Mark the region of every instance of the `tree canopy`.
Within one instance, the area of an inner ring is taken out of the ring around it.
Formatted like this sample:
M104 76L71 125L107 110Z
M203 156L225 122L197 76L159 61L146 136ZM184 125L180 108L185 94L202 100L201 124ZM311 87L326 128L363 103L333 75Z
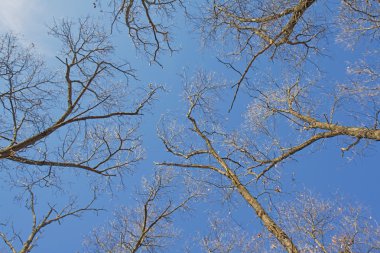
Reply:
M309 0L289 1L209 0L192 2L181 0L110 0L90 2L86 8L93 9L91 15L74 20L52 17L47 34L61 44L53 53L41 53L32 41L23 41L23 36L2 28L0 38L0 168L2 188L24 207L22 214L11 214L15 204L2 204L8 210L0 220L0 252L37 252L45 231L74 217L90 217L95 214L103 218L88 218L98 226L88 229L82 249L78 238L78 249L85 252L373 252L380 251L380 228L366 208L349 200L345 204L338 195L310 191L304 188L340 190L325 184L341 180L335 176L347 172L334 168L336 162L353 167L354 175L369 179L377 178L380 172L367 173L368 167L378 167L371 159L379 153L380 77L380 2L376 0L313 1ZM319 167L329 167L330 171L325 170L324 181L305 186L299 168L312 176ZM28 222L18 218L26 215L32 218ZM110 219L108 223L99 224L101 219ZM367 192L374 196L380 192Z

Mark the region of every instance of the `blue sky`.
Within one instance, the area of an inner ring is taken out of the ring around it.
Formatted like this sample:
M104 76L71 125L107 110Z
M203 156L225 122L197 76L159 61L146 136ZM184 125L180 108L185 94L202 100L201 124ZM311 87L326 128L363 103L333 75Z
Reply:
M109 212L102 212L98 215L88 214L78 219L70 218L61 224L48 227L34 252L46 252L65 253L80 250L83 239L97 226L105 223L112 215L112 210L121 205L129 205L131 201L130 195L141 180L141 176L149 176L153 170L153 162L168 156L163 150L163 146L156 136L156 125L163 114L183 111L182 88L181 74L185 72L190 75L200 69L216 72L218 76L229 79L234 78L233 74L227 71L216 59L214 50L202 49L197 33L183 29L176 32L176 44L182 49L171 56L165 55L161 58L162 68L156 64L150 64L145 57L135 51L125 32L114 34L118 56L129 61L137 71L138 80L135 85L151 83L164 85L167 91L161 93L149 112L144 115L140 132L143 137L146 159L137 167L136 171L126 176L126 189L101 196L99 200L99 205L107 208ZM288 191L297 191L307 188L326 197L330 197L337 193L354 202L359 202L368 207L375 218L380 221L380 189L378 181L380 177L380 168L378 156L380 149L379 144L373 144L363 156L358 155L351 160L349 155L342 158L339 148L340 142L334 139L323 146L322 150L312 153L306 150L296 156L297 162L291 162L284 167L286 175L295 175L295 181L289 180ZM33 1L23 0L0 0L0 32L12 31L23 36L23 41L26 45L33 43L40 54L54 64L54 57L59 48L58 44L47 35L47 28L55 19L68 18L77 18L81 16L94 16L103 21L109 19L97 8L93 8L93 1L81 0L52 1L37 0ZM1 216L11 220L22 230L28 228L31 219L20 204L12 199L8 187L0 185L1 206ZM326 72L334 75L339 83L339 73L343 74L347 63L357 52L348 51L342 47L334 45L329 53L334 62L327 58L320 60ZM199 221L192 224L183 223L189 228L183 228L185 234L191 234L191 229L203 229L208 216L204 216L206 203L197 203L195 210L186 219ZM228 114L229 122L233 127L244 119L244 113L250 98L242 95L233 113ZM83 176L70 173L66 177L74 177L69 190L78 192L79 197L85 199L91 195L88 190L88 182L83 183ZM41 202L65 197L58 194L41 192L39 196ZM253 218L251 210L245 210L235 214L240 220ZM223 205L216 204L213 210L225 212ZM231 102L232 91L225 97ZM259 67L263 69L273 67L264 65Z

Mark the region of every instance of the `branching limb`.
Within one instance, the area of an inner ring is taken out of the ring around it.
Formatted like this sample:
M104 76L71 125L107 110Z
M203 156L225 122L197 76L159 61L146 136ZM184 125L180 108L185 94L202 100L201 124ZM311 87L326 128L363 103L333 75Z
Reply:
M142 191L137 194L137 205L135 208L127 207L117 211L115 216L115 220L110 222L108 226L95 230L91 237L87 243L89 252L116 252L120 251L125 252L138 252L142 250L151 251L165 248L177 235L172 226L172 220L177 212L184 210L188 207L189 202L198 196L198 192L188 192L183 198L177 199L179 194L176 187L172 184L173 177L170 173L166 173L162 170L159 170L154 176L153 180L144 182ZM177 200L172 199L170 195L175 191Z
M173 13L184 7L182 0L161 0L157 1L141 0L111 0L107 3L113 18L112 29L121 19L127 28L130 36L136 48L140 49L149 56L151 60L161 65L158 59L162 51L168 51L171 53L175 51L172 45L170 26L170 22L174 15ZM101 1L96 2L101 5Z
M27 186L26 190L29 197L26 208L30 211L32 217L32 221L31 230L28 236L24 239L18 234L14 230L13 233L14 233L12 237L19 239L21 243L20 250L16 250L17 246L13 239L9 239L4 232L0 232L0 235L4 242L9 248L13 253L17 252L20 253L27 253L32 251L44 229L49 225L56 222L61 223L66 217L78 217L86 212L98 212L103 209L94 208L93 206L96 199L95 193L93 197L87 204L82 207L78 208L75 202L71 202L61 209L58 209L54 206L50 206L47 212L39 220L38 215L38 209L36 203L36 199L35 194L31 186Z
M0 72L0 78L7 80L9 87L0 93L0 107L5 110L0 126L0 158L26 165L57 167L68 167L80 169L106 176L113 175L115 171L141 159L138 137L134 137L138 119L155 98L161 87L153 87L152 85L134 100L126 95L130 93L120 81L128 82L130 78L135 78L134 72L127 63L116 63L111 57L113 48L108 35L103 29L87 18L75 24L65 20L59 23L55 23L49 33L63 43L61 55L57 58L62 65L61 73L50 73L42 63L16 43L16 37L6 36L0 39ZM50 141L54 138L59 139L64 136L62 142ZM124 161L125 157L132 157L129 161ZM61 109L60 104L65 105Z

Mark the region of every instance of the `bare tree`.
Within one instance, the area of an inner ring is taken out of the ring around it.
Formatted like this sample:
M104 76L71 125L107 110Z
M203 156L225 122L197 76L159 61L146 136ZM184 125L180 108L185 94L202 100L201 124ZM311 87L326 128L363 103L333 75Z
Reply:
M172 20L175 15L175 11L179 8L184 8L183 1L181 0L154 0L156 1L140 0L137 1L133 0L110 0L107 7L102 9L109 10L112 16L112 28L120 22L126 25L130 36L135 46L140 49L149 56L151 60L159 64L158 58L160 52L168 50L171 53L175 51L172 45L172 41L170 29L174 22ZM101 6L101 1L95 1Z
M322 2L304 0L294 1L243 1L216 0L207 2L199 9L202 13L198 24L201 28L203 33L203 39L207 44L216 45L220 53L219 61L234 73L238 74L238 79L232 86L235 91L230 110L231 110L241 86L245 84L252 86L257 80L257 75L251 75L261 70L260 65L268 59L273 63L278 63L281 68L286 65L291 65L290 72L296 68L302 73L306 67L304 63L311 62L317 65L315 56L328 54L326 43L336 40L350 46L360 38L366 38L362 41L370 40L376 45L378 41L379 27L379 1L356 0L340 1L320 1ZM318 66L312 71L319 71Z
M378 252L380 249L380 228L376 221L365 211L365 209L356 203L352 205L345 200L340 198L329 200L323 200L314 195L305 191L297 196L295 201L280 204L279 211L280 221L281 225L287 229L292 235L293 240L297 241L297 245L302 245L302 252L340 252L344 253L355 252Z
M173 221L174 217L177 213L186 209L190 201L198 195L194 192L187 194L184 198L178 197L179 192L173 184L173 175L167 171L158 170L152 179L144 180L142 186L142 190L137 193L135 197L136 201L135 207L125 207L117 210L113 220L105 227L95 229L91 236L86 242L89 252L139 252L143 251L150 252L157 252L168 248L171 244L173 239L177 237L178 233L173 226ZM172 193L176 191L176 196Z
M356 62L348 71L351 79L338 86L328 87L332 82L322 85L306 77L301 67L301 74L284 79L258 84L264 80L255 80L255 85L248 81L255 62L267 55L270 60L281 58L293 66L303 66L304 62L310 60L310 51L320 53L329 37L323 37L334 32L333 39L344 40L345 36L371 36L375 45L378 32L378 1L344 1L333 5L306 0L292 1L215 1L206 1L202 7L203 13L201 21L206 40L226 42L220 61L239 75L237 82L233 85L235 89L231 110L241 86L245 81L253 98L246 115L248 132L242 134L223 130L223 123L212 108L213 102L205 94L218 88L203 77L186 93L190 104L187 115L190 131L178 131L178 125L164 126L159 134L168 152L177 157L177 161L160 163L161 165L205 170L221 175L223 183L207 182L220 187L236 189L250 205L266 227L288 252L298 252L296 244L281 226L273 219L258 198L264 194L280 192L281 188L277 185L276 168L303 150L314 147L316 143L333 138L338 138L347 143L340 147L343 153L351 151L362 143L370 144L380 140L380 132L378 128L379 108L378 92L379 90L377 65L365 60ZM331 6L340 10L339 16L329 18ZM328 104L322 104L320 100L321 95L329 99ZM337 36L335 29L338 24L341 33ZM290 129L289 134L284 136L284 129Z
M257 164L251 168L258 172L258 179L271 169L305 149L312 148L316 143L333 138L339 138L343 141L340 148L343 156L346 151L350 151L364 141L365 145L380 141L380 132L378 128L379 114L379 87L377 69L365 64L359 64L347 70L352 74L351 82L339 85L335 89L327 88L317 83L303 79L290 80L280 83L276 81L268 82L266 86L256 92L257 98L249 105L247 115L247 126L251 132L248 136L255 137L259 135L269 143L271 148L265 152L258 143L247 140L240 141L236 139L232 142L235 147ZM275 129L279 125L288 131L288 136L283 136ZM323 104L319 97L324 97ZM287 138L293 135L293 139Z
M317 1L304 0L294 1L207 1L202 19L206 39L213 38L227 42L219 61L240 75L234 85L235 90L231 108L243 83L247 84L248 92L253 98L248 107L245 126L237 131L228 130L220 113L215 108L215 93L222 92L217 82L203 75L185 87L189 108L186 114L187 125L180 129L174 124L161 126L160 137L166 149L177 160L160 162L160 165L205 171L206 178L199 179L220 188L236 192L249 204L264 226L287 252L302 252L303 248L292 229L273 213L263 198L281 192L278 169L301 151L315 147L316 143L335 138L343 143L339 147L343 155L363 145L377 144L380 139L379 120L379 59L367 60L378 53L379 1L344 1L333 6L341 12L333 21L326 12L330 4L318 5ZM1 37L0 77L7 85L0 89L0 97L3 116L0 120L0 160L3 170L13 174L12 169L21 167L27 171L39 171L38 179L33 172L33 183L44 182L55 174L58 168L70 168L107 176L115 175L141 159L140 140L136 135L137 121L130 118L137 118L154 97L158 88L151 87L130 98L135 93L125 88L129 78L134 78L134 72L127 63L115 63L111 55L114 51L107 34L87 19L76 25L66 21L55 25L50 32L63 43L61 54L57 57L61 69L55 72L49 71L44 63L18 45L13 34ZM311 58L310 51L321 52L325 44L319 40L325 37L325 31L334 32L333 38L339 41L357 41L361 37L370 38L374 50L350 65L347 79L336 85L331 81L323 85L307 76L309 69L300 70L297 75L247 82L255 63L266 55L269 60L283 59L294 66L301 66ZM113 17L113 27L123 15L132 41L157 62L161 50L173 51L169 23L175 10L183 5L182 0L164 1L115 1L108 1ZM154 189L142 203L142 217L120 227L112 227L122 235L122 241L111 234L96 235L96 248L99 252L121 250L133 252L146 246L147 250L155 250L156 230L152 229L187 202L172 207L170 200L164 211L148 212L159 191L155 193ZM314 235L314 242L323 252L319 237ZM339 34L335 30L340 19ZM166 237L165 233L158 232L158 236ZM125 214L119 214L121 222ZM206 243L208 249L213 244Z
M126 61L116 61L110 35L87 17L75 23L65 20L55 23L50 30L50 34L62 43L60 54L56 56L57 63L46 64L33 50L33 46L24 47L14 34L5 34L0 37L0 165L0 170L3 183L8 183L16 195L16 187L22 187L29 196L26 206L32 216L31 233L25 238L24 234L11 230L11 223L2 221L6 227L0 234L7 249L13 252L29 252L34 248L44 229L52 223L60 222L67 217L79 216L87 212L100 210L93 207L96 197L86 204L70 200L61 199L59 203L53 204L45 203L36 205L35 187L43 187L46 193L56 189L61 190L66 194L73 195L66 186L62 175L71 175L67 169L86 175L95 175L103 181L111 176L121 175L142 158L141 140L137 132L142 112L152 102L159 87L150 85L146 88L131 85L130 79L135 80L135 72ZM92 185L88 187L88 192L96 191L96 186ZM45 213L43 204L49 207ZM88 179L83 185L90 183Z
M260 56L269 55L270 59L281 58L286 59L289 64L295 66L306 59L310 50L318 51L317 43L319 39L325 31L325 27L323 23L318 22L317 14L310 10L316 1L310 0L288 1L274 1L270 0L266 1L223 1L214 0L216 1L209 1L203 9L205 10L201 18L204 41L221 41L226 44L226 51L221 51L221 58L219 61L238 74L239 78L233 86L235 88L235 92L230 110L231 110L241 86L244 82L248 80L250 70L255 69L254 64ZM243 67L239 64L235 61L243 61Z
M379 39L380 17L379 19L380 9L380 5L378 1L369 1L347 0L343 0L341 5L339 19L341 32L340 32L337 40L344 43L351 48L361 37L369 38L375 41Z
M316 143L336 138L346 143L340 147L343 155L363 143L371 144L380 140L380 133L378 128L379 112L379 104L378 64L365 60L355 62L348 70L348 74L353 74L337 86L330 82L323 85L304 76L310 73L308 69L301 70L295 76L274 78L268 82L257 85L261 80L256 80L255 84L247 82L250 94L253 98L248 108L246 127L249 131L242 130L234 132L226 130L221 115L213 110L214 97L207 94L220 88L206 77L202 76L186 89L189 106L186 116L187 125L179 130L177 124L163 126L160 131L160 137L168 152L178 159L159 163L160 165L202 170L218 177L207 177L208 183L221 188L236 190L255 212L265 227L288 252L299 252L304 249L293 236L288 228L276 218L261 198L265 195L275 194L282 191L275 171L285 162L296 156L300 151L315 147ZM203 6L202 27L206 35L205 39L215 38L212 42L222 40L226 42L220 61L240 76L234 86L235 90L231 108L243 83L248 80L255 63L265 55L271 60L281 58L293 66L303 66L304 62L310 60L310 51L321 52L330 34L334 31L333 39L344 40L345 36L353 36L357 38L370 35L376 52L378 29L378 1L343 1L339 4L332 5L325 3L318 5L316 1L237 1L209 1ZM338 17L329 18L331 6L341 11ZM341 34L337 35L335 29L342 19L345 23L339 25ZM328 103L321 103L320 96L328 97ZM289 129L289 133L283 134Z
M380 229L379 225L361 205L356 203L354 204L340 197L326 200L305 190L295 197L277 204L277 212L279 224L287 230L299 248L299 252L315 253L338 252L342 253L357 252L378 252L380 249ZM256 233L251 235L240 226L227 217L213 219L210 223L209 233L204 236L202 240L202 244L206 252L284 252L280 244L266 231L256 230Z
M226 130L227 125L222 114L215 110L217 106L217 92L223 93L218 80L214 80L211 76L200 73L194 80L185 86L189 108L186 115L188 124L182 127L177 125L166 124L161 127L159 135L168 152L172 154L174 161L160 163L161 165L191 169L195 169L210 172L207 183L220 188L228 188L237 191L253 210L266 228L288 252L299 252L300 247L289 232L284 226L274 219L270 206L264 201L263 196L272 196L281 192L281 183L278 172L281 164L302 150L311 147L314 142L335 137L354 138L354 142L341 149L346 152L363 140L370 141L378 141L380 132L376 127L377 118L371 117L367 118L376 121L374 127L369 126L355 126L333 123L321 115L324 121L312 116L317 110L305 91L313 85L306 86L305 90L299 86L299 80L294 84L285 88L274 85L274 90L268 87L268 92L260 91L260 96L250 106L247 114L248 122L248 129L244 126L235 131ZM288 129L294 130L287 135L282 137L283 132ZM200 176L201 180L206 181L204 177ZM333 109L332 115L338 111ZM378 103L376 99L370 102ZM212 176L216 174L220 177Z
M13 224L0 224L5 227L0 232L0 236L8 252L17 253L27 253L32 251L37 245L39 239L48 225L55 223L60 223L67 218L72 217L78 217L87 212L97 212L101 210L93 207L94 202L96 199L96 194L88 203L81 207L78 206L75 200L70 201L69 203L62 207L62 203L53 204L45 203L48 207L46 213L42 215L39 215L38 210L43 208L38 207L35 193L32 185L27 185L25 190L26 196L26 207L31 214L32 220L30 231L26 236L21 232L17 232L17 230Z
M220 175L225 183L228 184L223 187L228 187L237 191L253 210L266 228L274 235L284 248L289 252L298 252L296 245L283 229L273 220L271 216L265 209L264 205L259 201L259 197L263 192L255 192L254 188L249 186L252 184L252 174L246 169L240 156L235 151L230 149L226 144L229 134L221 130L212 120L212 105L216 102L211 100L216 94L210 94L213 90L217 90L217 86L213 85L213 81L210 77L200 74L187 88L187 96L189 104L189 108L186 115L189 125L189 132L184 133L165 128L160 130L160 137L166 148L173 156L178 158L178 162L163 162L158 164L163 166L167 166L198 169L209 171ZM197 116L201 118L199 123ZM181 141L183 137L187 141Z
M135 132L137 126L136 121L145 106L151 102L157 90L153 87L132 91L127 88L129 79L134 77L134 73L127 63L117 63L111 60L113 48L106 33L86 18L77 24L67 21L55 24L51 29L50 34L62 42L61 56L56 56L60 64L58 72L48 70L45 63L32 55L31 50L22 48L13 34L2 35L0 42L1 72L0 76L4 84L1 89L1 113L0 158L4 167L26 166L31 170L35 167L46 168L46 174L52 173L57 168L72 168L109 176L141 159L140 141Z
M302 69L304 62L313 61L310 53L326 54L325 44L336 36L336 40L350 45L359 38L363 36L371 37L375 42L378 37L379 19L379 5L378 1L353 0L328 2L318 2L313 0L283 1L277 1L215 0L198 2L199 7L195 8L191 3L178 0L170 1L115 1L108 1L108 7L112 15L113 25L123 16L126 25L133 42L138 48L142 47L145 52L156 62L159 51L166 49L173 51L169 34L171 23L176 14L178 9L184 9L186 15L203 34L203 40L210 45L216 45L220 54L219 61L238 75L238 80L232 85L235 89L234 96L230 109L231 110L242 84L251 84L251 70L258 70L254 63L267 55L270 60L283 59L285 64Z

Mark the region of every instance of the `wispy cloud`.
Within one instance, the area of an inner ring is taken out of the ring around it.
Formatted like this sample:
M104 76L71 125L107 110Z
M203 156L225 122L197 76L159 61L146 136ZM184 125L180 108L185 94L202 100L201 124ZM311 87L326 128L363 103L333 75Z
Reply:
M0 0L0 28L2 32L7 31L12 31L16 33L24 34L28 34L35 31L42 19L44 11L44 5L38 0L31 1L29 0Z
M69 18L75 18L88 15L92 10L92 0L64 0L66 1L58 0L0 0L0 33L8 32L11 31L23 37L22 42L28 45L34 43L42 54L55 54L55 46L50 39L47 38L47 32L49 24L51 24L54 19Z

